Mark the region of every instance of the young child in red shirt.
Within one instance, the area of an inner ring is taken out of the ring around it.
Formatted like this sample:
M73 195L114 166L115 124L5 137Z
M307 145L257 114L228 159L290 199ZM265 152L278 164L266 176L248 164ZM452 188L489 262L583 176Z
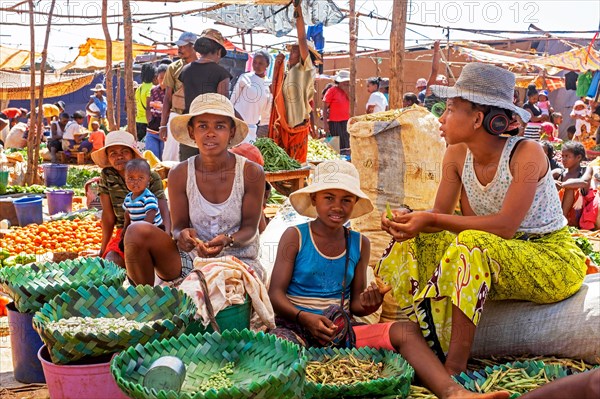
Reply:
M104 131L100 130L100 125L98 121L91 122L92 131L90 134L88 141L93 144L93 151L95 151L103 147L104 147L106 135L105 135Z

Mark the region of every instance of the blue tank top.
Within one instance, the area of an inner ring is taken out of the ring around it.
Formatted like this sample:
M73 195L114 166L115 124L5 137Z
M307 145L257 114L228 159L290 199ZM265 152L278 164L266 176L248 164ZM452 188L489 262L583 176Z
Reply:
M309 223L294 226L298 230L300 246L295 261L294 270L287 291L288 299L299 309L312 313L321 314L330 305L339 305L341 301L345 263L346 251L336 257L328 257L322 254L315 246ZM349 309L351 286L356 266L360 260L361 248L361 234L350 230L349 260L346 280L345 301L345 308Z

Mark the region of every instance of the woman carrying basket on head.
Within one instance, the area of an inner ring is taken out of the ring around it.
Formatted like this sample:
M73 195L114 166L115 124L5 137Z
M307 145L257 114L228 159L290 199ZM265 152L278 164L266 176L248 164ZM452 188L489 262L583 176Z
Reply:
M394 237L378 266L378 274L393 287L394 298L413 322L418 324L430 346L452 374L465 371L476 329L487 299L517 299L541 303L554 303L570 297L581 288L586 271L585 256L570 237L546 154L537 142L503 134L514 134L518 129L511 125L511 112L517 112L525 122L529 119L529 112L513 105L514 74L498 67L477 63L466 65L455 87L431 86L432 93L447 99L447 109L440 118L442 135L448 144L442 167L442 177L433 209L429 212L411 212L406 209L395 210L391 221L382 214L382 227ZM460 200L462 215L455 215L454 210Z

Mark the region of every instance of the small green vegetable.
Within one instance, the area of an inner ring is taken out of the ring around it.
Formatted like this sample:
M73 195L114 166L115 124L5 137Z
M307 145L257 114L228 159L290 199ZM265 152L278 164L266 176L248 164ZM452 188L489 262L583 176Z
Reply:
M301 167L300 163L294 159L290 158L288 154L272 140L268 138L258 138L254 144L260 151L264 159L264 170L267 172L271 172L287 170L295 170Z
M386 203L386 216L389 220L393 220L394 215L393 215L390 204L388 203Z

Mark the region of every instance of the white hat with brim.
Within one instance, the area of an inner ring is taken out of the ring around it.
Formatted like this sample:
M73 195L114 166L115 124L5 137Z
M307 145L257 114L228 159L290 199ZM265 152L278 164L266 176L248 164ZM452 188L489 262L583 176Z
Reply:
M248 127L246 123L235 116L235 112L232 104L229 99L222 95L215 93L206 93L198 96L191 102L189 113L175 117L171 120L169 125L171 133L176 140L181 143L188 146L197 148L197 145L190 135L188 129L188 124L190 119L196 116L206 114L220 115L229 117L234 121L236 130L233 138L229 144L230 148L242 142L248 133Z
M135 138L130 132L119 130L117 131L113 131L108 133L105 140L105 146L91 153L91 157L95 164L101 168L111 167L106 150L110 147L119 145L127 147L131 149L134 155L134 158L144 159L137 147Z
M101 91L106 91L106 89L101 82L95 85L95 87L90 90L94 92Z
M311 194L323 191L337 189L346 191L358 197L357 201L350 216L351 219L359 217L371 212L374 208L370 199L360 188L359 174L354 165L346 161L338 160L333 160L320 163L315 169L313 182L308 186L294 192L289 196L290 202L296 211L301 215L312 218L317 218L317 214L316 209L312 203Z
M487 64L479 63L469 63L463 69L459 78L453 87L438 85L434 85L430 86L433 94L441 98L454 98L458 97L476 104L492 106L511 111L518 114L524 122L529 122L531 115L528 111L513 104L514 91L515 85L515 75L511 72L499 67Z
M340 83L350 81L350 72L347 70L341 70L334 76L333 80L338 83Z

